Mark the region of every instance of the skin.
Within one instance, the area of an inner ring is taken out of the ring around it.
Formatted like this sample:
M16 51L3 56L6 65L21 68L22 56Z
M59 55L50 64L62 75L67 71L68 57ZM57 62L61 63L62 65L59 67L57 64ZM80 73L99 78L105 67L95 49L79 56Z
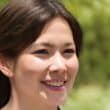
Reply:
M68 24L64 19L60 17L57 17L47 23L38 39L30 46L23 51L16 61L5 60L1 60L0 64L2 69L1 69L4 73L4 74L8 76L10 80L12 88L12 94L8 104L1 110L57 110L57 106L62 104L66 98L73 85L79 66L78 59L76 53L75 43L74 42L72 33L70 28ZM46 86L43 82L42 84L43 80L45 83L50 82L67 82L62 85L63 86L57 87L52 86L54 87Z

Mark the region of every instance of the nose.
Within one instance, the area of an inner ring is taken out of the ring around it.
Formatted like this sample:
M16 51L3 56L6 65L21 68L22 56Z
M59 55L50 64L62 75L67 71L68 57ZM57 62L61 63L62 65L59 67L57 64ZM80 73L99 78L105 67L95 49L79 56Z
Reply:
M52 57L51 63L49 69L50 72L54 72L65 73L67 71L66 62L66 61L60 53L58 53Z

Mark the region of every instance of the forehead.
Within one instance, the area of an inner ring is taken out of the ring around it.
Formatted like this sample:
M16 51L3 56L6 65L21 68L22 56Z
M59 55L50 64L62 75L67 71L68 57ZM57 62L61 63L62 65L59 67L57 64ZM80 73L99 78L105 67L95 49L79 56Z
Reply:
M73 34L69 25L67 21L64 19L60 17L57 17L48 22L47 23L44 27L40 35L37 40L33 43L49 42L58 44L59 43L66 43L64 42L69 43L74 43L73 36Z

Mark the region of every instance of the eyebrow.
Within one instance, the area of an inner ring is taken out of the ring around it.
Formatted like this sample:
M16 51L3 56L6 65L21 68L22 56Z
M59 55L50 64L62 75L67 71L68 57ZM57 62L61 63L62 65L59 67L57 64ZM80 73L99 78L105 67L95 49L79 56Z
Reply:
M43 43L38 43L32 45L37 47L38 46L40 46L53 47L54 47L54 44L53 44L49 42L41 42ZM72 46L74 45L73 42L68 42L62 45L65 47L70 46Z

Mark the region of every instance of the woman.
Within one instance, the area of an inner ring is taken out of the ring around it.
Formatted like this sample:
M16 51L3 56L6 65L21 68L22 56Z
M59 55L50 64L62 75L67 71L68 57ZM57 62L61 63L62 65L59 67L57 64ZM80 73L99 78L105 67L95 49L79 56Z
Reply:
M78 71L79 66L78 59L82 42L82 34L81 29L78 23L74 17L66 10L62 4L55 0L28 0L26 1L13 1L7 4L0 12L0 106L1 110L60 110L59 106L63 103L68 94L72 87L76 76Z

